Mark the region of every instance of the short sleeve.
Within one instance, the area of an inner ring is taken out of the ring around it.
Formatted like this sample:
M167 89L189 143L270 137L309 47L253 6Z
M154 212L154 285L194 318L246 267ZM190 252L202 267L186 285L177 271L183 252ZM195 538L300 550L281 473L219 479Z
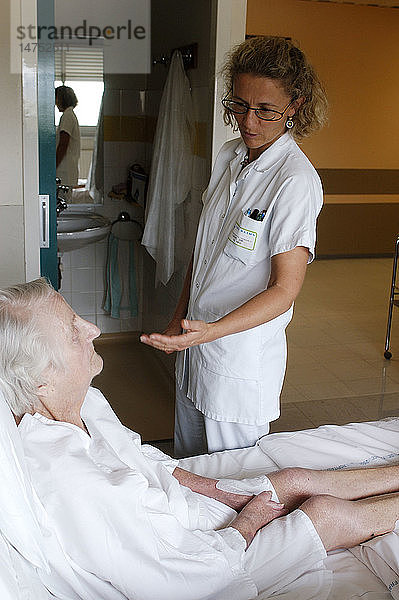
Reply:
M282 187L275 203L271 217L269 240L270 256L289 251L299 246L303 246L309 249L308 264L314 260L316 239L316 222L323 203L323 193L321 183L317 176L309 173L302 173L289 177Z
M72 111L65 111L60 119L59 128L60 133L62 131L66 132L69 136L72 136L74 127L75 127L75 120Z

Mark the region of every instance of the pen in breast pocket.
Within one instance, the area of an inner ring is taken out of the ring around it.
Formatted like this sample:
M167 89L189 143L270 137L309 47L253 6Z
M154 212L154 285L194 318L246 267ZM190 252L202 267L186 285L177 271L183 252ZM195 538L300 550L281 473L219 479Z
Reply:
M257 218L259 214L259 210L256 208L254 209L253 210L250 215L249 215L251 219L257 220Z
M259 221L263 221L263 220L265 216L266 212L267 211L263 210L258 214L257 219Z

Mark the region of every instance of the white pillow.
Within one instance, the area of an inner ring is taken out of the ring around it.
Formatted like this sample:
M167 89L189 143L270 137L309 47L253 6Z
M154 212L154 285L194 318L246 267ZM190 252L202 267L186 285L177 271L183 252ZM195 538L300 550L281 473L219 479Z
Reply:
M42 551L42 534L35 513L32 487L26 467L21 440L14 418L0 391L0 526L0 531L4 538L23 556L34 565L49 571L48 563Z

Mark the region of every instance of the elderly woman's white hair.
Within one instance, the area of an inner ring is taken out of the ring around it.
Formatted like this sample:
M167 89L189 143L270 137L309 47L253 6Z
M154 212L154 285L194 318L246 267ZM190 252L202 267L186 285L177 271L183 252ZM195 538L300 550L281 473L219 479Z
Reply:
M57 355L57 350L53 342L45 333L38 317L40 306L55 295L55 291L43 277L28 283L16 285L0 291L0 390L13 413L17 416L34 411L37 398L37 387L41 382L41 377L45 370L51 367L55 368L60 366L60 359Z

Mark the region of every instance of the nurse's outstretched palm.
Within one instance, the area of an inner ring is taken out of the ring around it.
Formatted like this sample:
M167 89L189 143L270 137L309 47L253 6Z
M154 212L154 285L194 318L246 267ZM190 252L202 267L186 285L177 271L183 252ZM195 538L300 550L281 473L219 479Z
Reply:
M181 322L181 328L184 330L179 334L168 335L172 328L168 327L164 334L154 333L141 335L140 341L155 348L168 353L184 350L190 347L211 341L210 331L213 324L200 320L191 320L183 319Z
M182 334L183 330L180 322L179 320L177 321L171 321L162 333L161 335L170 337L174 336L178 336ZM165 354L170 354L174 352L174 350L165 350Z

